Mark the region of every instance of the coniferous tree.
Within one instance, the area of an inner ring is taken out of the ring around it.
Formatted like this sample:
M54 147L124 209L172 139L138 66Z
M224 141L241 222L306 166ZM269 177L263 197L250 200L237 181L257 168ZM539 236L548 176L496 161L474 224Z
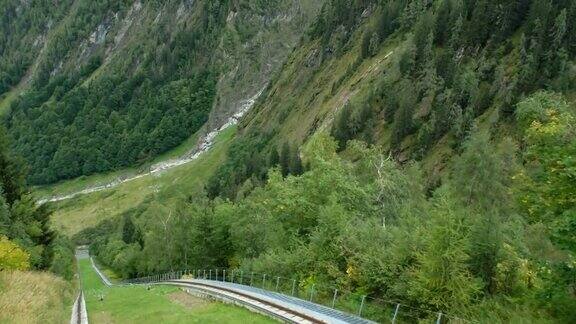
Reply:
M8 205L12 205L16 200L20 198L23 192L24 178L24 167L12 157L9 155L8 148L8 143L6 138L6 134L2 126L0 126L0 187Z
M369 55L372 56L374 56L379 53L378 52L381 40L379 35L377 32L373 32L375 33L372 33L372 37L370 38L369 47Z
M8 236L10 233L11 217L9 207L4 197L1 188L0 190L0 236L5 235L3 236Z
M472 302L479 292L481 287L481 282L473 276L468 267L469 253L474 248L467 245L469 232L468 225L462 210L445 192L440 192L434 200L435 205L431 213L429 223L426 227L424 245L422 252L417 254L417 260L418 266L413 273L414 277L410 285L410 293L439 309L450 309L464 307Z
M296 176L303 174L304 170L301 158L299 152L296 150L293 155L293 159L291 163L291 173Z
M475 215L471 220L470 237L470 257L471 271L483 280L485 292L494 293L498 290L496 279L498 271L498 265L501 261L505 244L515 247L514 238L506 235L508 223L513 221L514 209L514 202L508 189L510 185L514 150L509 143L497 149L492 145L488 132L476 132L464 146L464 153L457 159L451 181L451 185L462 205L468 206Z
M391 145L394 149L398 149L400 144L405 137L413 132L413 115L416 103L415 94L411 91L410 82L404 79L402 87L403 91L400 95L398 110L394 118L394 124L391 137Z
M450 36L449 43L448 45L450 50L455 54L456 54L456 52L460 47L463 42L462 37L463 37L463 33L464 19L461 14L459 15L456 20L454 25L450 32Z
M452 14L453 7L452 0L443 0L441 3L437 13L435 17L435 28L436 32L435 37L435 43L438 45L444 45L448 41L452 27L451 24L451 20L453 20Z
M280 156L276 147L273 147L270 152L269 157L268 164L270 167L274 167L278 165L280 161Z
M566 35L568 40L567 41L568 50L571 55L576 55L576 2L572 1L570 7L568 8L566 22L567 20L567 28Z
M332 135L338 142L339 151L345 149L347 143L351 138L351 127L353 108L351 104L347 103L342 109L338 115L332 127Z
M366 31L365 31L362 37L361 49L360 56L361 59L364 59L370 56L371 51L370 50L372 34L368 30Z
M377 21L376 28L380 41L384 41L395 31L400 27L400 23L399 18L401 11L401 6L400 1L393 0L386 3L381 10Z
M495 18L493 10L493 6L489 0L478 0L475 4L467 35L467 39L471 45L475 47L484 45L491 36L494 24L493 23Z
M414 43L416 51L416 56L415 58L417 69L422 69L432 57L432 52L434 36L434 22L432 14L429 13L422 16L415 28L414 35Z
M410 75L415 72L416 68L417 49L412 37L406 43L405 47L400 57L399 62L399 69L402 75Z
M286 177L290 172L292 159L290 145L286 142L282 145L282 149L280 153L280 168L283 176Z
M122 230L122 239L126 244L134 243L134 240L136 232L136 228L130 216L125 216L124 218L124 222Z
M549 63L547 66L548 76L549 78L557 76L562 67L568 59L568 55L566 50L564 46L565 42L565 38L567 29L567 13L566 9L563 9L556 19L554 24L552 37L553 35L552 45L549 49L547 54Z

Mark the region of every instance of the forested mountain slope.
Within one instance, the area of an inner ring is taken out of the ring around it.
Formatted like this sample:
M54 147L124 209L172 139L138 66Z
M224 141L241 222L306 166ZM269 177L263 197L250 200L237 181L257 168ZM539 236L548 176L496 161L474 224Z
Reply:
M263 88L295 44L321 4L317 1L130 1L62 1L50 6L51 1L38 0L28 2L4 0L7 19L2 24L3 62L0 72L3 78L0 94L21 82L26 83L22 95L11 102L9 114L6 121L15 151L25 157L31 167L30 182L40 184L115 169L145 161L174 147L196 132L211 118L210 127L218 126L238 109L241 101L253 96Z
M339 142L339 150L343 150L350 139L359 139L384 146L399 161L424 160L431 186L437 185L447 161L460 151L461 145L475 124L505 133L515 128L514 121L515 107L519 100L539 89L548 89L573 94L576 83L576 3L572 1L489 1L477 0L455 1L355 1L351 3L334 0L328 4L307 34L307 38L290 56L281 72L240 126L241 134L234 145L243 155L232 149L229 160L209 184L210 195L222 194L232 198L246 179L258 182L266 178L266 169L277 162L277 156L289 151L285 144L290 144L292 151L285 160L294 160L296 148L319 129L328 129Z

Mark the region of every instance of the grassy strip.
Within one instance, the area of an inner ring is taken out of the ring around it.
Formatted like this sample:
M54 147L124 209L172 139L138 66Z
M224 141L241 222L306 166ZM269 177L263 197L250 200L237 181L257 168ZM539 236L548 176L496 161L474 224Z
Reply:
M27 272L15 271L0 271L0 323L69 323L74 298L74 290L71 283L64 280L49 273L31 271Z
M149 290L142 286L113 287L109 288L105 287L96 273L91 266L89 259L81 259L79 263L83 286L85 293L89 319L91 323L206 323L275 323L271 319L252 313L246 309L215 302L210 302L190 296L176 287L164 286L154 286ZM102 295L104 300L99 300Z

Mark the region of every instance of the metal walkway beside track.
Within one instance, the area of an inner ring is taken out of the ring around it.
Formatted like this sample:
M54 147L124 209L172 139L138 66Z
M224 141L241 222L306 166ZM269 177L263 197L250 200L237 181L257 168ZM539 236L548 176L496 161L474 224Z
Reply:
M341 324L345 323L360 324L369 324L374 322L349 314L297 298L274 292L250 286L227 282L223 282L211 280L191 279L183 279L181 280L170 280L158 282L155 284L167 284L185 287L197 290L212 295L216 294L225 299L235 299L242 304L248 303L257 305L256 309L288 322L297 323L328 323ZM275 310L273 315L267 308ZM244 305L250 308L250 305Z
M226 302L230 302L288 323L306 324L310 323L341 324L347 323L356 324L370 324L374 322L321 305L279 293L236 283L202 279L166 279L151 282L125 283L119 285L135 284L150 285L172 285L181 287L193 294L210 297ZM93 260L91 260L92 265L104 283L108 286L115 286L97 266Z

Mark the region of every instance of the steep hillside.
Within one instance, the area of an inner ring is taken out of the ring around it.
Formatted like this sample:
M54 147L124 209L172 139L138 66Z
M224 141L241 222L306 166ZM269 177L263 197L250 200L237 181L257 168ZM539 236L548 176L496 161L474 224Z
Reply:
M2 0L0 6L3 10L1 14L0 37L0 100L4 99L11 87L15 87L20 83L25 83L33 73L36 60L45 47L47 34L53 27L57 26L67 13L74 1L59 1L55 3L50 1L33 1L32 4L20 1Z
M57 20L48 18L50 28L39 28L28 31L29 36L43 40L44 49L26 54L31 57L17 71L7 70L1 72L25 83L12 91L24 88L23 94L15 100L12 92L5 100L11 100L10 114L6 119L16 152L24 156L31 166L30 182L40 184L115 169L141 163L176 146L201 129L211 116L207 131L219 126L231 115L237 112L243 101L258 94L295 44L320 5L318 1L275 1L264 3L252 1L188 1L142 2L138 1L98 2L78 0ZM14 28L27 19L39 24L32 14L44 5L44 1L22 2L14 1L15 13L6 28ZM27 51L28 43L14 41L18 34L8 37L9 53ZM19 71L28 68L26 79Z
M431 186L437 185L448 161L460 151L461 145L474 127L489 128L502 136L515 128L513 118L517 101L538 89L546 88L573 95L576 83L575 64L576 4L572 1L502 1L498 6L489 1L357 1L353 5L338 1L329 2L301 45L291 54L281 72L263 94L260 101L239 126L240 137L231 146L240 148L245 154L233 152L210 183L209 190L212 197L221 194L232 198L245 180L260 181L264 179L272 157L285 150L286 143L290 144L292 153L313 134L320 129L328 130L336 137L342 151L349 139L359 139L378 144L389 150L398 161L424 160Z

